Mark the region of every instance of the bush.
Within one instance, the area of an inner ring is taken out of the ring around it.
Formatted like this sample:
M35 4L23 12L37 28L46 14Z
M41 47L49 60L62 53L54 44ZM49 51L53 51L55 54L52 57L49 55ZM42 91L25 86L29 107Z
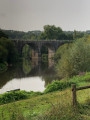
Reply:
M54 92L52 91L62 90L71 86L71 84L75 83L73 82L71 82L67 81L69 82L65 81L56 81L48 85L47 86L44 92L45 93Z
M29 91L31 92L21 91L10 91L12 92L1 94L0 97L0 104L4 104L17 101L20 100L28 98L33 96L42 95L42 93L41 92L37 92Z
M79 74L81 72L85 72L90 71L90 66L89 68L90 62L90 44L87 44L86 40L78 40L74 43L73 43L72 47L68 49L69 50L65 52L61 57L61 58L58 63L56 69L57 67L58 75L63 78L64 77L71 77L71 76Z
M61 57L65 52L66 54L66 50L67 52L70 46L71 48L72 44L73 43L66 43L64 44L58 48L55 54L54 58L56 62L60 59L61 59Z
M48 54L42 54L42 60L43 62L47 62L48 60Z
M6 62L10 64L16 62L18 57L18 54L16 48L15 49L14 44L12 40L5 38L0 38L0 62L4 61L8 61Z

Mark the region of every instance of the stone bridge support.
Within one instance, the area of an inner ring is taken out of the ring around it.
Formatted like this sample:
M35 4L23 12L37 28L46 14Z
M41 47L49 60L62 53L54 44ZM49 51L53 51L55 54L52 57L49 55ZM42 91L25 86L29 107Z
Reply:
M54 49L48 48L48 59L49 59L53 58L55 53L55 49L53 48Z
M59 46L60 46L66 43L71 43L74 41L72 40L44 40L36 41L38 40L33 41L27 40L13 40L17 49L20 56L22 56L22 50L24 45L27 44L32 48L32 59L36 58L40 59L38 58L41 58L41 47L44 45L48 47L48 57L49 59L54 56L55 53Z

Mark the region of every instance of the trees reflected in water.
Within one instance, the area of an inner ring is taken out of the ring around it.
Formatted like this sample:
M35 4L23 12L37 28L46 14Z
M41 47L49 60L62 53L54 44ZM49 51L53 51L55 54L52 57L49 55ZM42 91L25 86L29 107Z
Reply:
M32 68L32 61L27 59L23 58L23 71L25 75L27 75L31 72Z
M42 78L42 81L45 81L45 86L49 83L50 83L57 78L56 77L54 66L51 67L49 64L51 63L49 62L45 62L41 63L43 62L39 62L36 60L34 60L34 62L29 59L27 59L23 58L23 62L14 66L10 67L5 73L0 74L0 90L7 82L16 78L16 79L21 80L23 78L27 77L31 77L38 76Z

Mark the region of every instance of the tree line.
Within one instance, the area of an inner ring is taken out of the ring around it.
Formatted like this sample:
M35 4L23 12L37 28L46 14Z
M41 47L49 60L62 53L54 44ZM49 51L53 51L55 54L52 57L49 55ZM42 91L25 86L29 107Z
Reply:
M62 78L67 77L71 77L75 75L84 74L86 72L90 72L90 66L89 68L90 62L90 35L87 36L76 40L74 42L69 44L65 44L58 48L58 50L57 50L55 55L56 67L58 75Z
M22 39L37 40L51 40L49 39L54 40L62 40L60 39L65 40L72 40L77 38L77 39L82 37L86 35L86 34L90 34L90 31L82 31L84 32L80 31L75 31L77 30L71 31L64 31L59 27L54 26L56 25L45 25L43 28L45 29L42 31L38 30L25 32L21 31L7 30L1 30L6 34L7 34L10 39Z
M14 46L14 44L12 40L8 39L8 36L0 30L0 71L2 71L7 68L7 66L16 62L18 57L18 55L17 51Z

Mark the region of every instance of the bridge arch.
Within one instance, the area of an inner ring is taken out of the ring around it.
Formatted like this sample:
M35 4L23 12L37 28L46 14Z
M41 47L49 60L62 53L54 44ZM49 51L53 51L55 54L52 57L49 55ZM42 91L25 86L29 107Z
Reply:
M32 51L32 58L41 58L41 49L43 45L48 47L48 58L51 58L54 54L58 48L60 46L66 43L70 43L74 41L72 40L42 40L36 41L38 40L33 41L27 40L14 40L15 46L17 48L20 55L21 57L22 55L22 49L25 44L29 45L31 47Z

